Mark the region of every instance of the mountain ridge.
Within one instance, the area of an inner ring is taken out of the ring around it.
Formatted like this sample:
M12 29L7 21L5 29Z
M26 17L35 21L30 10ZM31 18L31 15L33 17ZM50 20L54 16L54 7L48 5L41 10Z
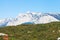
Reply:
M46 13L34 12L27 11L29 12L19 14L16 18L12 19L14 18L9 18L5 19L2 21L0 21L0 26L14 26L19 25L25 23L23 24L28 23L30 23L28 22L35 24L43 24L52 22L59 21L60 19L60 14L56 14Z

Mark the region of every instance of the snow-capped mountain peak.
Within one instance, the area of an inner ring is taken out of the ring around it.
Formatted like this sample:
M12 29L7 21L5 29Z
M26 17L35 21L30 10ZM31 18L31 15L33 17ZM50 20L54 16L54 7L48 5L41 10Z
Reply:
M52 22L56 21L60 21L59 20L60 15L59 17L60 13L59 15L53 14L46 13L48 14L37 12L32 12L28 11L27 13L21 13L15 18L10 18L6 19L2 20L4 21L0 20L0 26L14 26L22 24L27 24L25 23L30 24L28 23L37 24L43 24Z

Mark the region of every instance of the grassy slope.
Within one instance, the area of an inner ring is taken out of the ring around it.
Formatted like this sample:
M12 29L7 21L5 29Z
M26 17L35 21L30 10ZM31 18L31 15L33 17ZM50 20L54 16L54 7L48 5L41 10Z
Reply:
M53 22L55 23L44 24L40 24L32 25L34 24L28 25L24 25L12 26L0 28L0 32L3 33L7 33L9 36L9 40L57 40L58 37L60 37L60 32L59 34L60 26L60 22Z

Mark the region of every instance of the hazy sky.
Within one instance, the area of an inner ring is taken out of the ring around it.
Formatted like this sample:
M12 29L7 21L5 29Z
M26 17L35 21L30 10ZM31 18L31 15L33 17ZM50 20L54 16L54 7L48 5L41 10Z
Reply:
M15 17L21 12L31 11L38 12L60 12L60 0L0 0L0 18Z

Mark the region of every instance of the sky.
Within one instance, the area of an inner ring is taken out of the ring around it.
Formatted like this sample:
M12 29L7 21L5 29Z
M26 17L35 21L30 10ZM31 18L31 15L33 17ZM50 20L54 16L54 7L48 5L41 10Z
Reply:
M0 19L3 18L13 17L13 18L17 16L19 13L23 13L28 11L37 12L45 12L43 13L50 12L60 12L60 0L0 0Z

